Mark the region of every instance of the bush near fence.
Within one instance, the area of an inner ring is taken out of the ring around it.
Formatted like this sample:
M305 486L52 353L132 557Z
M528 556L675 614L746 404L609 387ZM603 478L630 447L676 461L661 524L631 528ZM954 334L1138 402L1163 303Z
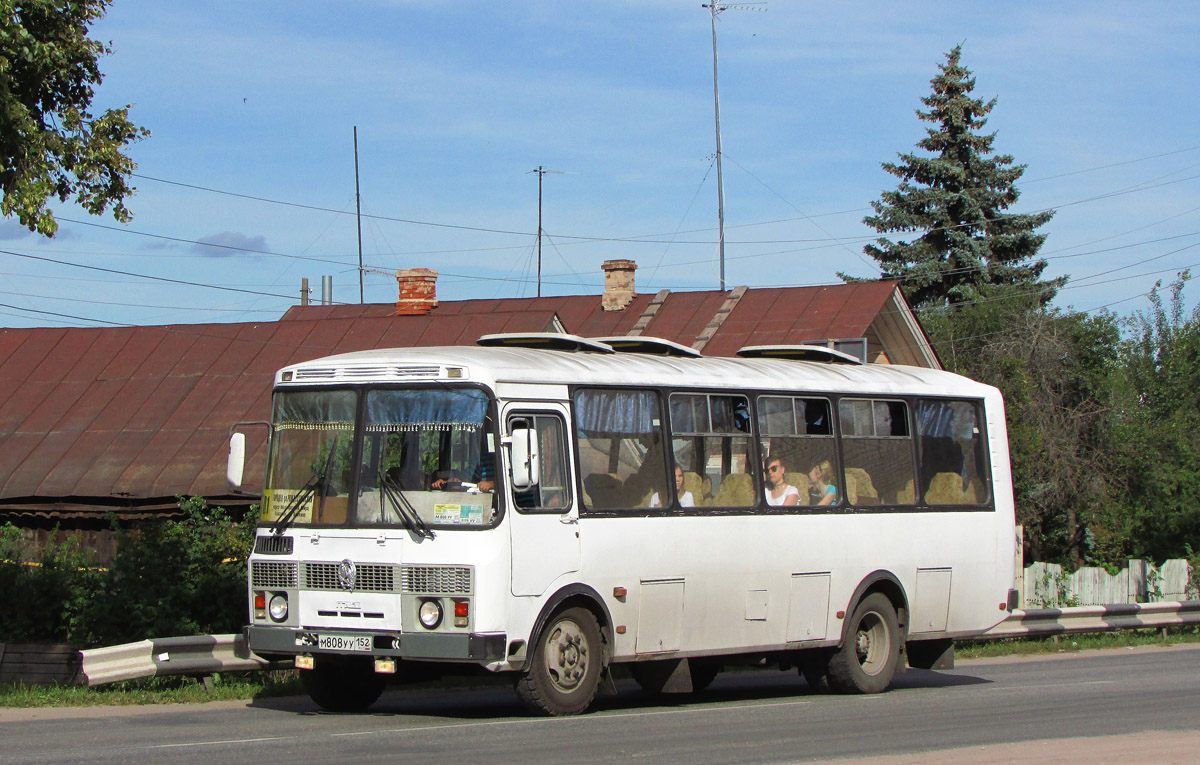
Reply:
M117 548L112 564L105 568L97 567L94 558L72 538L51 542L36 551L13 525L0 526L0 592L4 593L5 607L0 610L0 643L66 643L79 647L114 645L166 635L221 634L239 632L247 619L246 560L252 547L255 530L254 519L236 519L220 508L210 508L201 498L181 498L182 520L147 520L117 531Z

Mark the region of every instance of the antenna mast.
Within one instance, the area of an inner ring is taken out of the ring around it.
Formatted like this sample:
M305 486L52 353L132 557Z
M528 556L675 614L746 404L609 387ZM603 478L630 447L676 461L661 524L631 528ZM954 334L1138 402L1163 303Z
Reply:
M722 158L717 59L717 42L715 24L717 15L724 11L732 9L762 12L766 11L766 7L753 7L765 5L765 3L754 3L735 5L714 0L701 6L710 10L713 54L714 106L716 142L716 152L715 156L717 172L718 198L720 291L724 291L726 287L725 272L724 200L722 166Z
M357 141L357 128L355 125L353 129L354 145L355 169L356 193L356 217L358 232L358 267L360 286L360 305L364 303L364 274L362 252L361 217L361 200L359 182L358 148Z
M543 198L542 189L542 180L545 174L550 173L562 174L562 171L545 170L543 166L539 166L528 173L538 173L538 218L537 241L537 297L541 298L541 283L542 261L541 247L543 230L542 223L542 202Z

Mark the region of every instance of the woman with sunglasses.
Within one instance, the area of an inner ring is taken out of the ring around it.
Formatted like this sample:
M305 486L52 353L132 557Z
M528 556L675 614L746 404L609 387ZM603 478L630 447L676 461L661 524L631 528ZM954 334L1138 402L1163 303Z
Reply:
M772 458L767 462L766 471L767 484L766 491L766 499L769 506L794 506L798 505L800 498L799 490L786 482L786 470L780 458Z

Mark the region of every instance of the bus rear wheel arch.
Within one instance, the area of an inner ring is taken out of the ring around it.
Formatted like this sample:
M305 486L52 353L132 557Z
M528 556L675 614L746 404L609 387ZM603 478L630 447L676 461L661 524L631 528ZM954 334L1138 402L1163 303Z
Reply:
M582 606L571 606L553 613L536 638L532 654L516 683L517 696L529 710L537 714L556 716L577 715L587 710L596 696L605 669L607 652L598 620L592 611Z
M842 645L830 655L826 675L831 688L842 693L881 693L889 688L899 666L904 638L895 606L884 593L876 591L865 596L855 607L847 623Z

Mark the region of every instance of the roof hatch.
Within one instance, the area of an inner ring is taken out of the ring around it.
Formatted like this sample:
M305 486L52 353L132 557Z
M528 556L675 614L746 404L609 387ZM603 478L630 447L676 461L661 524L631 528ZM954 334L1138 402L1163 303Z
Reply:
M488 347L524 348L575 352L582 351L611 354L615 352L613 348L602 342L570 334L544 332L540 333L510 333L483 335L477 341L478 345Z
M590 340L606 344L618 353L634 353L665 356L684 357L701 357L702 353L690 347L668 340L660 338L643 336L613 336L592 338Z
M764 345L760 346L746 346L737 351L737 356L745 358L767 358L822 362L826 363L860 365L864 363L861 359L853 355L827 347L812 345Z

